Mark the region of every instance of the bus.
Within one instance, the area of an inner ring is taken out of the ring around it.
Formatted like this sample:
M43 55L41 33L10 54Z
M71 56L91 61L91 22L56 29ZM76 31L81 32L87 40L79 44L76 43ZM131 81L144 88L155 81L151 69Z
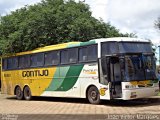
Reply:
M1 90L1 76L0 78L0 92ZM1 75L1 68L0 70L0 77ZM1 62L0 64L0 69L1 67Z
M2 81L2 94L15 95L18 100L23 100L21 99L30 100L34 96L66 97L71 98L87 98L91 104L99 104L101 100L111 100L116 99L129 100L133 99L144 98L158 95L159 90L158 81L156 74L156 61L154 53L152 49L152 45L149 41L137 38L119 37L115 38L104 38L96 39L85 42L71 42L54 45L47 46L35 49L35 50L25 52L17 53L13 55L4 56L2 59L2 71L1 75Z

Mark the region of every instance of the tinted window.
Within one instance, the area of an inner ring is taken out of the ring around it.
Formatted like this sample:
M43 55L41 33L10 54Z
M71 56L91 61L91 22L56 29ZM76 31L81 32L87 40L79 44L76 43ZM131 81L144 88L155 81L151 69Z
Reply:
M57 65L59 62L59 52L57 51L53 51L51 52L45 53L45 65Z
M43 66L44 62L44 53L37 53L39 54L35 54L31 55L31 66L34 67L39 66Z
M89 45L91 46L82 47L84 48L79 48L79 61L82 62L89 61L93 61L97 60L97 45Z
M95 45L90 45L92 46L88 46L87 50L88 48L88 61L92 61L97 60L97 46Z
M119 49L121 53L132 52L152 52L152 48L150 43L145 43L131 42L123 42L119 43Z
M84 48L79 48L79 60L80 62L84 62L87 61L87 47L82 47Z
M67 64L68 62L68 51L67 50L63 50L62 52L61 50L61 64Z
M26 56L20 56L19 59L19 68L26 68L30 66L30 56L28 55L24 55Z
M6 58L2 60L2 68L6 70L7 68L7 59Z
M10 69L14 69L18 67L18 58L16 57L12 57L14 58L8 58L7 63L7 68Z
M105 42L107 43L102 43L102 47L101 45L102 49L101 48L102 51L101 52L102 56L109 55L113 54L118 52L118 47L116 43L117 42Z
M77 62L78 52L77 54L78 50L77 48L71 48L73 49L69 49L68 52L68 57L69 63L76 63Z

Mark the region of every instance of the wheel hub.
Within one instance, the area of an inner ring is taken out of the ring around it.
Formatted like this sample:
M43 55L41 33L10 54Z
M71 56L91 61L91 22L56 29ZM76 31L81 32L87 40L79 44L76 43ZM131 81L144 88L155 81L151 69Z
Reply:
M21 90L19 88L17 91L17 95L20 96L21 94Z
M91 93L91 97L94 101L95 100L97 99L97 95L96 91L92 91Z

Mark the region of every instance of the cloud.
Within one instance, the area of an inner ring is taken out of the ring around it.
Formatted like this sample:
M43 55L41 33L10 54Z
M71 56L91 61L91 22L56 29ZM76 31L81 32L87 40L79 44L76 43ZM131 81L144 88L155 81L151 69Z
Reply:
M85 0L85 3L90 5L91 11L92 11L92 15L98 19L101 18L106 22L109 22L117 28L123 33L135 33L141 38L145 38L150 39L155 43L159 43L160 45L160 31L159 31L154 27L154 23L160 15L160 1L158 0ZM16 9L23 7L23 6L28 5L34 4L41 1L42 0L0 0L0 15L5 15ZM79 1L81 0L77 0L75 1Z
M157 31L154 26L155 19L156 20L160 15L159 10L160 12L160 1L158 0L109 0L108 4L108 13L109 19L108 19L111 23L113 25L120 29L121 32L133 32L137 33L138 37L150 39L155 43L160 43L160 40L157 39L160 38L160 31Z
M86 0L86 3L90 5L91 9L91 11L93 11L92 15L97 18L100 19L98 18L103 18L104 21L108 21L108 14L105 14L110 11L107 10L108 6L108 0Z
M158 0L86 0L87 1L85 2L91 6L91 11L93 11L93 16L99 19L100 18L102 18L105 22L109 22L121 31L123 33L127 33L125 32L132 33L136 33L140 38L151 39L154 44L159 43L160 45L160 31L157 30L154 25L155 21L160 15L160 1Z
M10 13L10 12L25 6L25 5L29 5L34 4L41 1L42 0L0 0L0 15L3 16Z

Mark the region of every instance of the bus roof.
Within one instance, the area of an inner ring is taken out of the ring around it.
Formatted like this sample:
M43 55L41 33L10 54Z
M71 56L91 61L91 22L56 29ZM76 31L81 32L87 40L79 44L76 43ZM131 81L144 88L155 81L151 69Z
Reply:
M20 55L34 53L45 52L46 51L57 50L67 48L72 46L76 46L80 44L82 42L70 42L66 43L59 44L53 45L51 45L43 47L40 47L30 51L22 52L16 54L16 55Z
M128 42L126 41L131 42L151 42L148 40L137 38L123 37L115 37L113 38L106 38L94 39L94 40L96 43L103 42L118 41L117 42L125 41ZM91 41L93 41L92 39Z
M143 42L149 42L149 41L142 39L137 38L121 37L115 37L113 38L103 38L95 39L85 42L72 42L64 43L53 45L51 45L43 47L37 48L33 50L24 52L17 53L10 55L5 56L3 57L11 56L22 55L34 53L44 52L46 51L57 50L67 48L82 46L87 45L94 44L102 42L117 41L117 42L122 41L127 41L138 42L136 41Z
M81 46L93 44L95 44L95 41L89 41L85 42L72 42L64 43L53 45L46 46L44 47L40 47L30 51L20 52L21 53L9 54L2 57L5 57L14 56L21 55L25 55L33 53L46 52L44 51L58 50L66 48L76 47Z

